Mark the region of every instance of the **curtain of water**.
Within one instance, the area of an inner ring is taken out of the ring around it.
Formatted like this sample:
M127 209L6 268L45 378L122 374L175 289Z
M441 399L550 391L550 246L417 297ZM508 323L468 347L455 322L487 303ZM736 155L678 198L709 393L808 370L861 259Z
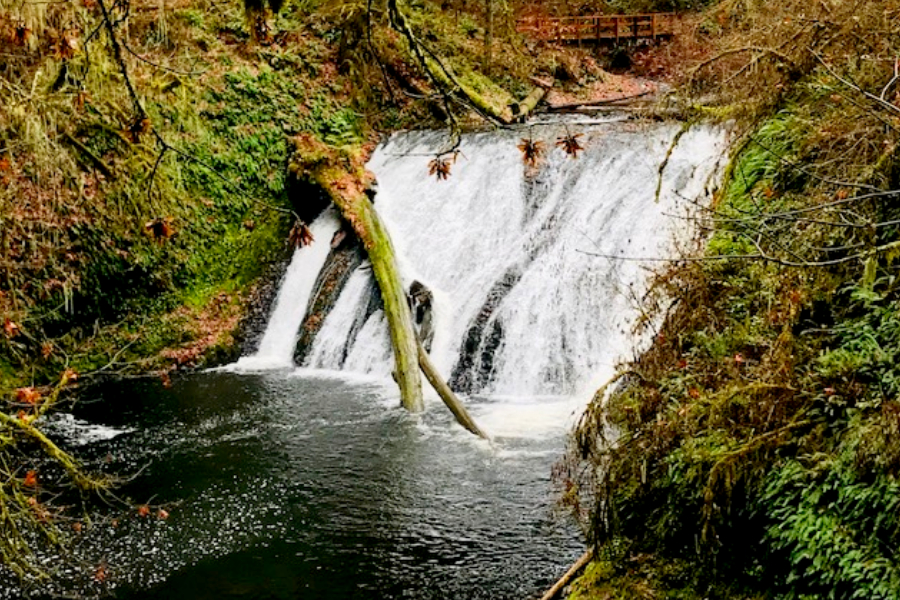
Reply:
M703 201L724 151L724 132L704 127L692 128L671 148L681 125L617 123L588 126L550 125L464 136L458 157L447 181L428 176L428 162L445 140L440 133L398 133L376 151L369 165L380 181L376 205L394 239L407 285L415 279L425 283L434 294L437 330L432 354L440 369L463 391L496 395L570 394L589 389L611 376L616 363L633 349L632 326L640 314L637 301L645 290L650 273L646 262L631 259L672 257L677 242L694 235L688 219L697 200ZM348 285L316 341L306 366L379 374L390 373L389 342L382 312L373 313L362 327L357 321L368 303L371 274L363 268ZM517 143L528 136L541 140L548 150L537 168L524 166ZM574 159L553 144L566 131L584 133L578 140L586 148ZM664 163L659 199L656 193Z
M314 239L312 244L296 249L282 281L274 306L258 349L253 355L242 357L234 367L238 370L248 370L292 367L292 358L299 328L307 309L307 304L318 273L329 254L331 238L339 228L339 221L333 210L328 210L316 219L309 227Z

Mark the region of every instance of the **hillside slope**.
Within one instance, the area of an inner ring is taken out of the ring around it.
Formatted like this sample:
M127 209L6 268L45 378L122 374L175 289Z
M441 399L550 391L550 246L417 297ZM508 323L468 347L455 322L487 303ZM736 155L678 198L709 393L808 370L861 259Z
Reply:
M701 113L732 122L742 133L720 194L699 223L708 234L698 244L699 255L676 263L660 274L652 301L665 318L649 351L623 368L618 381L599 392L573 434L570 449L557 474L563 500L581 520L598 558L574 590L572 598L698 597L847 598L894 598L900 596L900 566L895 555L900 527L897 510L900 467L900 370L900 295L895 257L900 246L898 199L900 184L900 77L900 2L752 2L729 0L717 4L697 18L692 33L681 39L680 94Z

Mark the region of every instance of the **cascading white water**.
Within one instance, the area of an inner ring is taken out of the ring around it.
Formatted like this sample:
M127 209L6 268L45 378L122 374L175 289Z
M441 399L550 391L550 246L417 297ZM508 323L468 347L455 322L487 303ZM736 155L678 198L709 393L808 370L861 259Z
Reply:
M681 125L620 122L586 125L547 124L513 131L465 135L447 181L428 176L428 163L447 140L444 134L426 132L397 134L378 148L369 164L380 184L375 204L393 239L407 285L417 278L434 292L436 331L432 355L440 370L470 392L495 396L567 395L593 388L613 374L615 365L634 349L632 327L640 313L637 301L648 284L649 268L633 258L672 256L675 240L694 234L684 217L702 199L724 153L726 135L720 129L693 127L671 148ZM381 311L373 313L361 330L353 318L365 312L371 277L366 265L356 272L318 335L305 366L381 374L390 373L390 349ZM529 136L542 141L547 151L541 165L528 176L517 143ZM568 130L579 132L584 151L572 159L553 143ZM658 201L656 197L661 167L665 162ZM592 256L588 252L627 260Z
M309 299L319 271L322 267L329 253L331 239L339 227L339 221L333 210L329 208L309 226L314 239L312 244L296 249L285 273L264 333L257 350L254 354L242 357L230 368L234 370L259 370L285 368L293 366L293 356L299 328L305 315Z

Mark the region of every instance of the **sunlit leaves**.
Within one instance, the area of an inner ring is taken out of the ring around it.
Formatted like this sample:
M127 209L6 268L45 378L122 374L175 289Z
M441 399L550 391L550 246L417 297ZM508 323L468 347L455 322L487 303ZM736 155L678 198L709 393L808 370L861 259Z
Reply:
M93 577L97 582L101 583L105 582L108 576L107 569L106 565L102 564L96 568L94 572Z
M17 402L26 404L35 405L41 397L40 392L33 387L27 387L23 388L16 389L16 398Z
M29 487L33 488L38 486L36 485L38 484L36 471L32 470L28 470L23 480L23 484L25 487Z
M10 42L16 46L23 46L27 45L32 35L32 31L24 22L20 21L13 26L10 36Z
M537 164L543 156L545 149L543 142L539 140L535 140L531 138L522 138L517 148L521 151L523 163L533 167L537 165Z
M568 133L564 136L560 136L556 142L556 146L562 148L571 158L577 158L578 152L584 150L583 146L581 146L578 140L583 134L579 133L575 134Z
M4 318L3 330L5 334L8 338L14 338L22 332L18 324L14 322L8 318Z
M439 154L429 162L429 175L433 175L439 180L445 180L449 178L451 167L456 161L459 152L458 150L450 153Z
M60 60L68 60L74 57L79 48L79 39L74 31L69 30L61 33L50 32L49 37L50 41L49 46L51 54L56 58Z
M298 248L310 245L314 242L314 237L306 224L298 220L292 228L289 234L289 242L293 247Z

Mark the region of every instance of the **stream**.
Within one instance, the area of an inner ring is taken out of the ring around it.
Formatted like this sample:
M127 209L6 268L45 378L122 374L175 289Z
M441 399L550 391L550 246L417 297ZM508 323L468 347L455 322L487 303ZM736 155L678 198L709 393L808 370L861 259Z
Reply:
M325 599L382 598L522 600L539 595L584 549L571 524L552 514L549 473L560 454L565 422L534 424L569 402L561 398L471 399L472 409L490 422L506 422L493 447L460 429L435 399L421 418L399 409L396 393L388 382L331 372L283 369L256 375L210 372L175 379L169 389L155 379L108 384L84 395L73 416L57 417L50 428L91 463L105 470L139 474L117 493L153 508L146 518L131 510L113 526L109 520L87 528L77 537L74 553L82 567L60 574L53 593L91 596L112 590L94 579L95 565L103 565L118 599ZM170 514L164 521L156 515L160 506ZM20 597L9 589L3 599Z

